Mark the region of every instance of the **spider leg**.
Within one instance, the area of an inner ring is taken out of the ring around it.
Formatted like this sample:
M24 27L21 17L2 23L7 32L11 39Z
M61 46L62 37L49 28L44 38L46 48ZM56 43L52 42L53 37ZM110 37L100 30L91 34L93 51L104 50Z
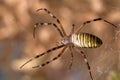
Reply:
M71 34L75 33L74 32L75 24L72 24L72 29L70 33Z
M40 64L42 65L38 65L31 68L39 68L43 67L52 62L56 60L61 57L67 47L64 47L62 50L57 56L50 60L45 62L45 63Z
M72 47L69 47L70 51L71 57L69 68L68 73L70 71L73 64L73 59L74 55L73 54Z
M37 23L34 25L33 34L34 39L35 37L35 32L37 27L45 25L45 26L50 25L51 25L56 28L61 37L65 37L64 36L61 31L57 26L55 23Z
M25 66L25 65L33 60L38 58L42 56L51 52L60 48L64 47L64 45L61 45L50 49L45 52L44 52L41 54L36 55L35 57L30 59L21 66L19 67L22 68Z
M47 15L49 15L57 21L57 22L60 26L60 28L61 28L64 35L65 37L66 35L66 34L61 23L59 19L48 10L45 8L39 8L41 9L37 9L37 12L41 10L43 10L49 14Z
M82 28L87 24L97 21L103 21L115 27L116 29L117 27L117 26L110 22L101 18L97 18L92 20L86 21L85 21L77 31L78 34Z
M84 61L86 64L89 71L90 76L92 80L94 80L92 76L91 68L88 61L86 56L82 50L81 52L80 52L83 57L84 57Z
M91 78L91 80L94 80L92 75L91 68L89 64L88 60L84 52L82 51L80 51L80 53L84 59L85 64L86 63L89 73L89 74ZM77 49L79 50L78 47ZM75 47L74 49L76 49Z

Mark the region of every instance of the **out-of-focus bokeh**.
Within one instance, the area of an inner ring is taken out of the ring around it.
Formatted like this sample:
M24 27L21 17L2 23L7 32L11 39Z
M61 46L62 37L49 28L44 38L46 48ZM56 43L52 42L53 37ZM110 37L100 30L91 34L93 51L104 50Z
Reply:
M58 18L59 18L67 34L69 34L72 28L72 24L75 24L75 30L85 21L100 17L111 22L117 26L118 26L118 28L114 28L113 26L108 24L103 21L94 22L90 24L89 24L80 32L85 32L93 34L99 37L103 41L103 45L101 47L93 49L85 49L79 48L83 51L84 51L88 59L89 63L91 67L92 73L95 80L120 80L120 0L1 0L0 3L0 80L91 80L89 75L88 70L84 61L80 54L76 52L74 52L74 60L72 68L70 72L66 74L68 67L70 63L70 53L68 49L61 58L48 65L47 64L44 68L38 69L33 69L32 67L36 65L40 64L54 57L59 53L61 49L47 55L39 59L35 60L34 60L26 65L21 69L20 70L20 66L28 60L36 55L46 51L47 50L55 46L57 46L57 42L60 41L61 37L57 34L57 32L53 27L49 26L46 26L40 27L37 31L35 40L33 37L33 28L35 23L40 22L53 22L57 24L55 20L52 18L45 12L44 11L36 12L37 9L42 8L46 8L52 12Z

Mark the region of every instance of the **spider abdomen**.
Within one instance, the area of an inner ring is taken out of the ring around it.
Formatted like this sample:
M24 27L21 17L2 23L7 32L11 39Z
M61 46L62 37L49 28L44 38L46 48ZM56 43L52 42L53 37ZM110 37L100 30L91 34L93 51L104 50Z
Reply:
M102 44L102 40L96 36L88 33L82 33L78 34L74 34L72 35L72 39L71 39L73 44L76 46L83 48L96 48L101 46Z

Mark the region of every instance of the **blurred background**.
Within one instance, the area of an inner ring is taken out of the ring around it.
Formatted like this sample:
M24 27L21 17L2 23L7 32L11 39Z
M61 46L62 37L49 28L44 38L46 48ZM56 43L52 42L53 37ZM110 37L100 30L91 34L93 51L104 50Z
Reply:
M75 29L76 31L84 21L91 20L100 17L111 22L117 26L118 26L118 28L114 28L114 27L102 21L94 22L90 24L86 25L86 27L81 30L81 32L85 32L93 34L97 36L103 41L103 45L102 46L98 48L88 49L84 49L80 48L80 50L84 51L88 59L89 63L91 67L92 73L95 80L120 80L120 25L120 0L0 0L0 80L91 80L88 71L86 64L85 64L83 59L80 54L74 51L74 60L72 68L70 72L66 74L68 67L70 63L70 51L68 50L65 51L63 56L57 60L46 66L40 69L33 69L32 67L36 65L40 64L56 56L61 50L61 49L47 55L39 59L34 60L26 65L21 69L20 70L20 66L28 60L35 56L35 55L40 54L53 47L58 45L57 42L59 42L61 38L57 32L53 27L48 26L40 27L37 31L35 40L33 37L33 28L35 23L40 22L53 22L57 24L55 20L52 18L45 12L44 11L36 12L37 9L42 8L46 8L52 12L58 18L59 18L67 34L70 34L70 32L72 28L72 24L76 24Z

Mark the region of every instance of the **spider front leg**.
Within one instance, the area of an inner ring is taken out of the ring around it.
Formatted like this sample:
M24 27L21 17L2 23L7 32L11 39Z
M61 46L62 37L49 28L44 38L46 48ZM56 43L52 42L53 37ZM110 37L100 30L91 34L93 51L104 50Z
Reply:
M52 62L56 60L62 56L64 52L67 47L64 47L60 53L55 57L51 60L47 61L46 62L41 64L42 65L38 65L31 68L39 68L43 67Z
M63 33L61 31L55 23L36 23L34 26L33 32L33 36L35 39L35 34L36 28L40 26L45 26L43 25L47 26L52 25L54 28L55 26L56 31L57 30L61 37L64 37Z
M48 15L49 15L54 19L55 19L58 24L59 24L64 36L66 36L66 34L65 30L64 30L62 25L59 19L48 10L49 9L43 8L39 8L41 9L37 9L37 12L42 10L48 13Z
M39 58L44 55L49 53L60 48L64 47L64 45L59 45L61 46L58 46L48 50L47 51L37 55L33 58L30 59L21 66L19 67L22 68L28 63L34 60L35 59Z

